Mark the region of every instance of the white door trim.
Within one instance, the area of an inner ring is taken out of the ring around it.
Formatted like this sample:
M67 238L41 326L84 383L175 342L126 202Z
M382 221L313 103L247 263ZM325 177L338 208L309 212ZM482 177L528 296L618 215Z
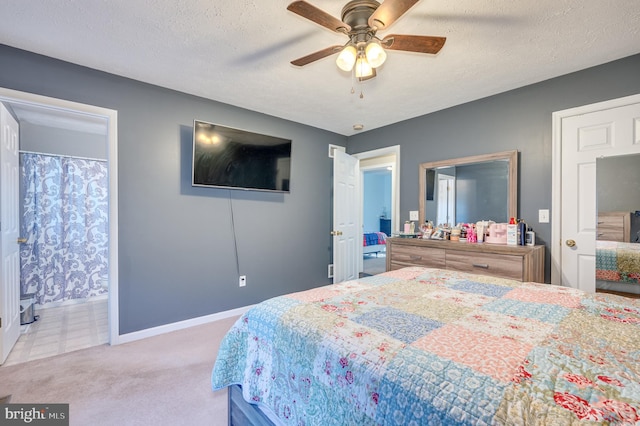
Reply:
M568 117L600 111L624 106L640 102L640 94L629 96L591 104L555 112L552 115L552 222L551 220L552 230L550 246L551 250L551 284L562 285L561 250L561 218L562 213L561 209L562 191L561 179L562 173L562 160L561 156L562 140L562 120Z
M65 110L69 110L102 117L107 120L108 132L107 136L108 144L109 201L109 302L108 311L109 333L109 344L114 345L120 343L119 338L118 273L118 182L117 145L117 111L105 108L54 98L4 88L0 88L0 102L27 104Z

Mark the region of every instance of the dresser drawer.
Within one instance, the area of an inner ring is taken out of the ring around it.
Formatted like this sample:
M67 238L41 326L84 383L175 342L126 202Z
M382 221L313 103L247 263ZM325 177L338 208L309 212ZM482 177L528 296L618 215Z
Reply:
M505 255L503 254L475 253L460 251L447 251L446 256L446 269L474 273L518 280L522 281L524 268L522 256Z
M488 244L479 244L432 240L398 238L392 237L387 239L387 270L389 271L411 266L427 267L451 270L512 279L522 281L545 282L544 254L545 246L512 246Z
M597 230L597 240L624 242L624 233L622 228L616 229L610 229L606 227L599 226Z
M597 236L597 240L619 241L623 241L624 235L624 220L622 216L608 216L602 217L602 216L598 218Z
M441 249L422 247L394 245L391 251L391 257L390 259L393 269L408 266L416 266L440 268L445 268L445 250Z
M606 212L598 215L596 239L599 240L625 242L629 241L630 213L626 212Z

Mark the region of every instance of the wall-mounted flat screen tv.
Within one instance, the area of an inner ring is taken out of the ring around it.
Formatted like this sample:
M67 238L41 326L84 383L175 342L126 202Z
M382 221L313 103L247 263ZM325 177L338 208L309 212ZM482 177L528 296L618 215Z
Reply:
M194 120L193 145L192 186L213 187L250 190L285 192L290 192L291 146L291 140L231 128L203 121Z

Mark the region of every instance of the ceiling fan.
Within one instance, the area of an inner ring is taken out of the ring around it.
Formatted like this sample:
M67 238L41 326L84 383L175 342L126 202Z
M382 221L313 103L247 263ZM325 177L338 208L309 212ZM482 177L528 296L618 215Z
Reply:
M307 2L300 0L290 4L286 9L335 32L346 34L350 39L345 45L335 45L291 61L294 66L303 66L336 53L340 52L336 62L337 66L341 69L348 72L355 71L355 76L361 81L376 77L375 69L384 63L386 59L386 50L394 50L433 54L438 53L446 42L446 37L390 34L381 39L376 35L379 30L385 30L420 0L385 0L381 3L374 0L351 0L343 8L340 20Z

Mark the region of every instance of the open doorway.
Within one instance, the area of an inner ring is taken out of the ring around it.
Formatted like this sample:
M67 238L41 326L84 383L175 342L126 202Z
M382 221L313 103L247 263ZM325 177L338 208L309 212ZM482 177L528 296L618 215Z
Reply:
M386 271L386 238L391 237L391 207L392 203L391 194L391 166L382 166L384 167L366 168L362 169L363 178L362 182L363 200L362 214L363 244L363 274L374 275Z
M385 148L353 155L360 160L361 183L362 245L362 254L360 258L360 274L373 275L386 271L386 239L399 229L399 192L398 188L399 164L399 146Z
M21 234L21 310L32 304L31 315L21 319L21 336L3 365L14 364L105 343L117 343L117 204L116 111L8 90L0 88L0 102L8 108L20 126L20 206ZM73 229L71 253L56 252L51 243L64 238ZM65 216L77 216L90 225L78 233L78 223L65 222ZM60 194L60 206L52 207L56 202L50 198L43 204L42 198ZM74 198L71 215L67 201ZM38 234L45 227L50 235ZM53 213L57 207L61 214ZM91 257L86 253L99 253Z

